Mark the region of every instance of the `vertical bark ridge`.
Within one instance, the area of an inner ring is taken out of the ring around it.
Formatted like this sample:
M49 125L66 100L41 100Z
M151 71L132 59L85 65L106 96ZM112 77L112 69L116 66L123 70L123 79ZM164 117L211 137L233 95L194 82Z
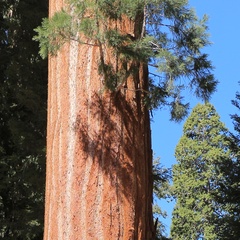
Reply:
M69 111L67 115L68 117L67 141L67 151L66 156L67 162L66 167L67 171L66 188L65 192L66 196L66 209L65 218L66 224L63 226L66 226L66 231L65 229L67 239L71 239L72 233L74 226L71 225L73 215L72 210L74 209L72 205L73 205L72 201L74 200L72 194L72 190L74 177L75 157L76 136L74 127L76 119L77 109L76 93L77 71L78 49L78 43L71 40L69 48L69 56L67 66L69 67L68 74L68 86L69 92L68 99L64 99L69 101L68 106L69 106L68 111Z
M61 120L61 113L62 115L61 106L62 101L61 94L60 71L61 67L60 65L60 61L59 61L56 66L57 68L56 72L57 76L56 79L56 88L57 108L56 125L55 130L59 129L59 146L56 145L52 148L58 150L58 162L59 160L58 166L52 164L53 166L58 168L58 172L53 170L53 172L56 172L57 176L55 176L56 177L61 179L61 177L63 166L63 158L62 154L63 150L62 131L63 132ZM57 217L58 225L58 233L61 233L61 229L64 225L63 220L63 210L60 206L56 216ZM57 204L60 205L62 200L63 200L61 195L59 195L57 200ZM55 186L52 190L54 195L57 195L56 191L57 189ZM58 135L57 131L55 131L53 135L57 137ZM58 182L58 180L57 179L53 179L52 178L52 182ZM54 153L51 158L54 159ZM54 173L53 175L52 173L53 178L54 178ZM48 214L52 214L51 212Z

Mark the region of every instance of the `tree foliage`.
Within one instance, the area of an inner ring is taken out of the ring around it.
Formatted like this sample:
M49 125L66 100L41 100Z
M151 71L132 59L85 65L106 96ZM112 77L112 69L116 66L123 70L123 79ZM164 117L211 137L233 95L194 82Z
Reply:
M232 154L232 160L231 164L228 168L224 168L224 173L228 176L225 183L221 185L221 190L224 194L219 197L219 202L220 201L227 206L228 212L231 214L227 220L227 227L225 233L226 239L238 239L240 235L240 202L239 198L240 192L240 119L239 115L240 105L240 95L238 91L236 94L235 100L232 100L232 104L236 107L238 113L230 115L233 121L235 133L230 133L229 139L230 143L230 147Z
M220 200L226 196L221 187L226 184L228 180L228 176L224 170L231 168L231 154L229 148L229 142L227 138L227 130L213 106L210 103L202 104L198 104L194 109L184 125L183 134L176 148L175 155L178 163L173 167L173 193L176 199L176 204L173 213L171 232L173 239L228 239L225 234L228 229L228 221L230 218L230 214L228 210L228 206Z
M159 239L166 239L165 235L166 231L166 229L164 225L160 220L161 217L165 218L167 217L167 213L159 206L158 201L162 199L167 199L170 195L170 190L171 170L166 168L160 164L160 159L158 158L153 161L153 191L154 199L153 212L155 224L156 232L156 240Z
M112 1L104 0L100 0L96 2L89 0L84 1L68 0L66 8L57 13L49 19L44 19L41 26L36 29L37 35L33 38L40 42L40 53L43 58L49 54L54 56L64 43L71 41L77 41L82 44L87 44L97 46L101 53L103 45L109 47L115 56L121 63L122 67L117 69L104 59L104 54L101 54L99 61L99 74L104 76L106 88L112 91L117 91L121 88L129 75L134 74L134 69L128 67L128 61L138 61L148 64L158 70L161 81L149 78L149 90L144 92L144 100L150 109L161 106L166 105L170 107L172 119L179 120L187 114L189 105L185 103L182 95L183 89L191 89L197 97L207 100L215 89L217 82L214 78L211 72L212 68L211 62L207 59L207 55L200 50L209 44L206 22L208 17L204 16L200 21L196 16L195 13L188 5L188 0L140 0L136 1L124 0L116 0ZM135 29L135 33L124 33L119 29L110 26L117 26L112 23L123 22L126 17L140 26ZM188 79L188 81L182 81L182 79ZM141 88L137 91L143 91Z
M0 1L0 77L0 223L0 239L42 239L43 223L43 198L45 175L45 150L46 100L47 62L42 60L38 53L38 45L32 41L33 33L33 29L40 24L41 19L47 15L47 1L23 0L14 1L6 0Z

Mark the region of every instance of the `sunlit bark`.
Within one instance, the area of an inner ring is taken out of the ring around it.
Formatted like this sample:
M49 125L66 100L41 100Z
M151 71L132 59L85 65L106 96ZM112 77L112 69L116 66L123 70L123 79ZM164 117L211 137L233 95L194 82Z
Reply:
M139 239L146 240L152 238L152 187L151 166L152 158L149 114L143 103L144 92L147 88L148 71L146 66L137 62L128 62L129 66L137 69L133 76L129 77L124 86L113 92L104 89L104 78L99 74L98 69L101 49L97 46L82 45L73 40L70 44L65 44L56 57L50 57L49 64L48 126L47 147L47 169L44 240L70 240L77 239L81 240L96 239ZM137 35L142 24L140 16L138 23L125 19L121 22L116 23L116 27L123 32ZM112 52L104 46L103 48L104 58L117 68L119 63L113 56ZM62 7L64 2L57 0L50 0L50 16Z

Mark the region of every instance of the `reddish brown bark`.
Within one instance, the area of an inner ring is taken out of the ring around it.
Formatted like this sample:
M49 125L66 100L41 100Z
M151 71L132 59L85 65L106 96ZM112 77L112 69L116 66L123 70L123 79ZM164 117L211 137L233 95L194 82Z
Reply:
M49 61L48 129L47 138L47 171L44 240L75 240L102 239L106 240L117 239L152 239L152 189L151 166L152 159L149 114L142 101L144 92L138 89L147 89L147 67L139 63L132 62L128 64L138 69L135 74L127 79L127 89L121 88L115 92L104 91L103 77L98 74L98 65L100 57L100 50L98 46L81 45L76 42L71 42L63 47L56 57L51 57ZM123 32L137 35L137 24L126 20L118 24L118 28ZM63 3L58 0L50 0L50 15L61 8ZM116 61L111 59L113 53L108 49L104 49L104 59L116 65Z

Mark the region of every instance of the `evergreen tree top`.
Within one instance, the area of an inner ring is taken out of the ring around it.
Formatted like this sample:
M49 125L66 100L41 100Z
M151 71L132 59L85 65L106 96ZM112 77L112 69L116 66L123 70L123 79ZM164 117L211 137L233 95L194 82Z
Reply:
M186 121L183 128L183 134L191 138L199 136L199 137L203 135L203 134L212 136L221 133L227 133L227 129L225 126L225 124L220 121L220 117L217 113L215 108L212 104L208 103L204 103L206 104L198 104L194 107L190 116L189 117Z

